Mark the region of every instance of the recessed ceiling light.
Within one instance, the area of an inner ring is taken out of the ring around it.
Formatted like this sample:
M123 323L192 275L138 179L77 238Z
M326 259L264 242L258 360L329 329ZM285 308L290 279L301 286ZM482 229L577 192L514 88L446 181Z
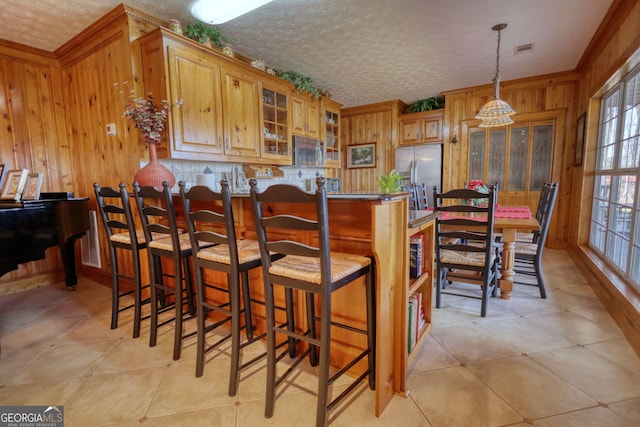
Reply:
M199 0L193 4L191 11L192 15L199 20L211 24L220 24L226 22L268 3L273 0Z

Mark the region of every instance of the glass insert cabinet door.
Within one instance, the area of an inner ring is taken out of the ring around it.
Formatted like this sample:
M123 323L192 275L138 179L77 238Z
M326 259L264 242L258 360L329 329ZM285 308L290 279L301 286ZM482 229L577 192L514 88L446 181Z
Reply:
M536 206L540 191L545 181L550 180L553 147L554 125L552 121L542 121L518 124L505 128L490 129L474 128L469 129L468 180L481 180L488 185L497 183L499 190L499 202L505 204L529 205L534 210Z

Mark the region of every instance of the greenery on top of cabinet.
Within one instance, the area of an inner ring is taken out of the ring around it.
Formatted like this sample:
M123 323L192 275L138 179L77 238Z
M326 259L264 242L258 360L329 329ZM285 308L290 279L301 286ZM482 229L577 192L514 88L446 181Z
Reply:
M229 38L221 33L220 29L214 26L208 25L201 22L198 22L186 25L183 31L184 34L191 39L204 44L207 40L219 47L221 47L223 42L230 42Z
M313 79L295 71L286 71L275 69L276 76L277 76L293 84L298 90L306 92L318 98L324 94L324 91L313 84Z
M411 104L405 109L405 113L410 113L426 111L435 110L443 108L445 102L444 97L428 97L430 98L421 99L416 101Z

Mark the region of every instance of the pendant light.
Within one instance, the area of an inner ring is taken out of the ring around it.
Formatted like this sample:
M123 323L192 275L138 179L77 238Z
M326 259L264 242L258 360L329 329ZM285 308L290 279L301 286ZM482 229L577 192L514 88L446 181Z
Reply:
M492 27L493 30L498 32L497 54L496 67L496 73L493 80L494 84L494 99L485 104L475 117L477 119L482 120L480 127L499 127L508 125L513 123L511 116L516 113L507 102L500 99L499 94L500 81L499 72L500 41L501 37L501 30L507 27L507 24L501 23Z

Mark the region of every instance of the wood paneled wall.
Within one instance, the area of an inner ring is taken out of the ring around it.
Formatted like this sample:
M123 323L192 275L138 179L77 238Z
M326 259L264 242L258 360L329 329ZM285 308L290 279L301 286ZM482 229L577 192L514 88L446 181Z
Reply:
M381 175L387 174L394 168L395 164L393 149L397 144L398 138L398 115L400 110L406 107L401 101L390 101L370 105L343 109L341 113L340 132L341 132L343 167L338 173L342 183L342 190L348 192L354 191L371 192L378 192L378 181ZM347 148L350 145L365 144L368 143L376 143L376 168L368 168L346 169L347 159Z
M42 172L45 177L42 188L42 192L57 191L72 191L71 155L66 134L60 69L57 61L49 53L7 42L0 42L0 161L8 170L25 168L32 172ZM60 262L58 252L48 251L46 260L20 265L18 270L2 276L0 282L8 282L43 273L55 273L60 271Z
M575 133L575 99L577 91L578 73L568 72L506 82L501 85L501 98L508 102L518 113L514 116L515 123L535 120L552 120L556 128L555 143L551 171L551 179L560 183L559 194L549 233L548 247L561 248L568 247L570 232L568 226L571 214L571 196L573 187L571 170L573 166ZM468 128L477 127L480 122L474 118L480 108L493 97L493 88L490 84L484 86L445 92L445 108L443 176L443 188L451 188L464 185L467 180L468 160ZM458 143L450 143L455 135Z

